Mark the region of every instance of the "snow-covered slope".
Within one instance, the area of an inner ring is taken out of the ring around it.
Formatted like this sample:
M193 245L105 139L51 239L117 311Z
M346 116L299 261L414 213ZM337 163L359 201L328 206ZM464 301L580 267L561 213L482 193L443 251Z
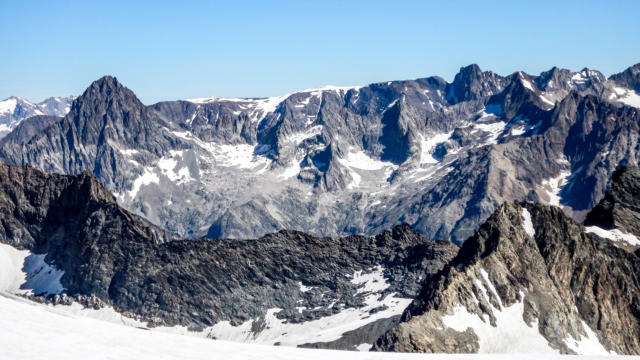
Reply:
M91 315L91 311L81 311L67 307L54 307L38 304L10 295L0 293L0 358L17 360L50 359L185 359L268 360L305 359L360 360L370 359L410 360L497 359L540 359L539 355L534 354L524 355L453 355L369 353L310 349L247 344L199 338L156 331L150 331L98 319ZM575 357L545 355L544 359L563 359L568 360ZM596 359L605 357L585 356L576 359ZM624 357L607 357L613 359Z

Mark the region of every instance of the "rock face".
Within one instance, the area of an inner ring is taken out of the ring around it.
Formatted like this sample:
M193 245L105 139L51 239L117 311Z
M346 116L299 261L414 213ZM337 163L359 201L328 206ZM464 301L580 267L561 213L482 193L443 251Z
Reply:
M378 350L417 352L505 352L558 351L562 353L587 353L612 351L621 354L640 354L640 258L630 250L609 239L595 235L566 216L559 208L529 203L505 203L465 242L457 256L440 272L427 278L421 294L405 311L399 324L379 339L373 347ZM590 221L623 227L627 223L637 224L638 208L633 206L640 198L640 192L637 188L640 175L638 168L623 168L614 175L611 187L604 199L587 217Z
M69 174L91 171L123 207L170 231L186 237L255 238L280 229L295 229L319 236L379 233L400 223L407 223L428 239L442 239L462 243L504 201L532 201L560 205L578 221L602 198L611 174L622 164L638 165L640 119L635 84L637 65L607 79L596 70L584 69L578 72L554 68L537 76L519 72L503 77L473 65L461 69L451 84L437 77L379 83L358 87L325 87L264 99L209 98L167 102L146 106L112 76L97 80L75 101L69 114L60 122L40 130L26 141L17 136L0 144L0 160L12 165L31 165L43 170Z
M25 99L18 97L10 97L0 102L0 138L4 137L19 125L24 120L36 116L56 116L61 117L65 115L69 112L71 103L75 97L53 97L46 99L41 103L35 104Z
M367 325L369 330L340 339L340 333L331 338L332 344L315 346L352 348L365 341L371 342L390 328L408 301L419 294L424 277L440 270L456 253L457 247L448 242L428 242L406 224L372 237L355 235L341 238L319 238L295 231L280 231L255 240L181 239L120 208L113 197L88 172L75 176L47 174L33 168L0 165L0 211L4 214L0 228L0 242L40 254L46 253L45 261L65 273L61 279L66 295L80 301L112 306L119 311L156 325L181 325L200 330L227 321L233 325L250 324L246 333L257 338L268 329L266 322L303 323L345 312L367 311L351 329ZM210 329L211 337L229 336L232 326L226 332Z
M585 221L585 225L590 226L597 226L607 230L618 229L625 233L630 233L640 238L640 171L637 167L623 166L614 173L611 186L606 192L604 197L588 215Z

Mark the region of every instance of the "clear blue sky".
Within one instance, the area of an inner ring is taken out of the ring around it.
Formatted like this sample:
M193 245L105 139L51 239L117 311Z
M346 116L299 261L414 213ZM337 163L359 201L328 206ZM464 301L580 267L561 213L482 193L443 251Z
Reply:
M0 99L16 94L38 102L48 96L79 94L94 80L105 74L115 75L146 103L190 97L215 96L253 97L279 95L290 91L325 85L355 85L381 81L439 75L450 81L461 66L477 62L481 68L505 74L520 70L536 74L555 65L575 70L585 67L596 68L609 75L640 61L640 1L518 1L273 1L89 1L20 1L0 0Z

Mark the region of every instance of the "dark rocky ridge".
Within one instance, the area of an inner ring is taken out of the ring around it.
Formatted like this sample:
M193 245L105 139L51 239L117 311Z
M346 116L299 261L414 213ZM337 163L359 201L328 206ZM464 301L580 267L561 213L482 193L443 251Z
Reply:
M390 285L385 294L394 292L403 297L412 298L419 293L424 276L439 271L458 249L450 243L427 241L405 224L373 237L356 235L340 238L318 238L296 231L282 231L249 241L211 239L183 240L120 208L112 195L107 192L92 175L86 173L76 176L47 174L33 168L0 165L0 210L3 214L0 229L0 242L39 253L47 253L46 261L65 271L61 281L70 297L94 297L93 303L109 304L119 311L146 321L153 325L182 325L198 329L226 320L236 324L263 317L268 308L284 308L277 316L291 322L301 322L336 313L345 308L362 306L366 293L357 293L357 286L348 278L356 271L367 271L379 265L384 265L384 275ZM313 289L301 292L299 282ZM297 311L300 306L315 310ZM388 329L378 329L380 334Z
M523 319L527 325L537 324L537 329L552 347L564 353L574 352L566 345L570 338L577 339L586 334L582 321L596 333L599 341L608 350L621 354L640 354L640 255L619 247L612 241L584 232L583 227L566 216L559 208L529 203L505 203L466 241L455 258L440 272L427 278L421 294L406 310L399 325L379 339L374 348L378 350L418 352L478 352L480 334L470 329L460 332L443 325L442 317L452 313L455 306L462 306L470 313L482 317L485 313L493 326L499 310L521 302L524 306ZM632 207L640 197L637 187L640 177L639 169L629 167L617 171L606 197L586 218L607 222L607 215L615 214L616 226L622 226L629 221L637 226L638 207ZM535 233L533 239L524 229L523 208L529 212ZM493 286L497 293L484 297L479 284L485 287ZM485 270L491 284L480 275Z

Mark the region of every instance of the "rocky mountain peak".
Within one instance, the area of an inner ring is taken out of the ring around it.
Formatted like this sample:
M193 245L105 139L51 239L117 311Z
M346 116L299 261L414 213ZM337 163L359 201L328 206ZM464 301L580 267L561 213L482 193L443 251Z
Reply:
M465 101L478 99L487 96L492 95L500 91L503 86L503 78L489 71L483 73L477 64L472 64L465 67L460 68L460 70L456 75L453 82L447 86L447 99L450 103L454 104Z
M129 89L124 86L113 76L105 76L93 82L85 91L74 103L73 110L78 106L87 105L84 110L89 111L98 104L104 104L98 108L104 109L109 108L116 109L120 107L130 107L143 108L144 106L134 93Z

